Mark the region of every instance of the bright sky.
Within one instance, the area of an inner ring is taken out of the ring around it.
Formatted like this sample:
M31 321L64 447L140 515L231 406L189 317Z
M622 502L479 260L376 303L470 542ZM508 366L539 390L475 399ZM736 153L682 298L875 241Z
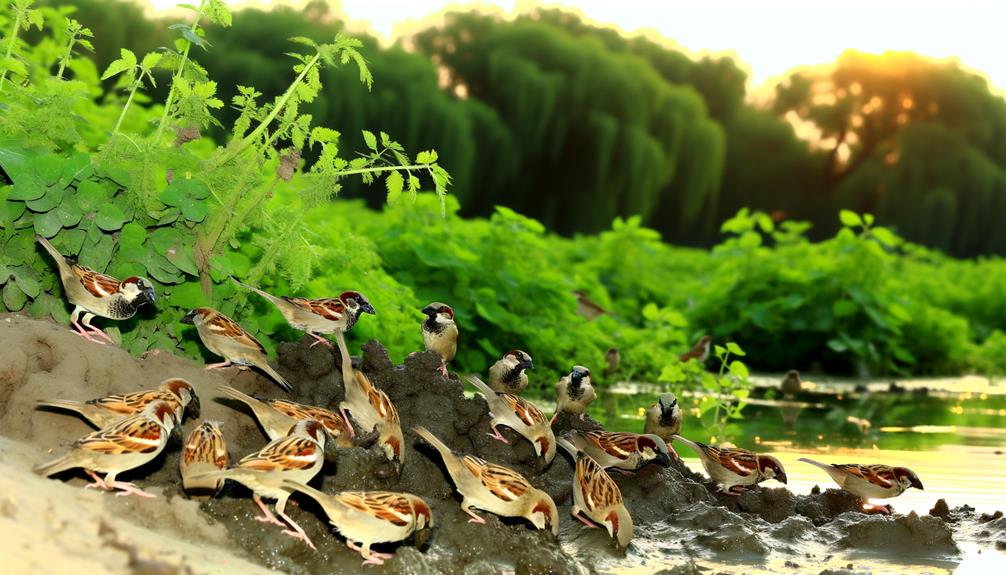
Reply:
M724 53L737 55L757 86L796 66L828 63L849 47L876 54L888 50L910 50L934 58L956 57L967 68L984 73L998 90L1006 89L1006 0L843 0L836 2L820 0L484 0L480 1L408 0L332 0L334 7L347 15L353 29L366 29L387 40L413 29L449 7L491 6L513 15L540 5L575 9L595 23L613 25L627 32L655 32L694 54ZM230 4L270 5L267 0L226 0ZM147 0L158 9L172 7L177 0ZM293 0L287 3L302 4L304 0Z

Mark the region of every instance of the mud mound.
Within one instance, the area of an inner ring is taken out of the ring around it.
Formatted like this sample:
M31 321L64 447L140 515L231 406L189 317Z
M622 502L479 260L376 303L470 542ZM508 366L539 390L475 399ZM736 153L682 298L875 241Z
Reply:
M295 496L288 512L317 544L317 552L282 534L278 527L254 521L258 510L243 487L229 482L221 496L198 505L180 493L178 439L156 462L123 478L162 495L158 500L142 501L83 490L83 474L65 473L66 484L34 477L27 469L64 452L74 440L92 429L75 416L34 409L40 398L88 399L109 393L151 388L170 376L190 380L201 398L202 418L221 421L233 462L267 442L245 407L215 392L221 382L262 397L282 397L335 409L344 394L337 352L306 340L279 345L279 370L296 388L289 396L255 371L204 371L201 365L164 353L137 360L118 348L87 343L60 326L16 316L0 318L0 432L4 455L0 487L17 499L42 489L49 501L73 500L72 516L113 526L115 550L99 571L130 572L130 563L160 557L180 573L236 570L254 564L297 574L358 571L360 560L335 533L311 499ZM572 465L562 451L544 469L529 443L508 429L500 428L511 446L487 437L490 418L483 398L465 398L461 381L438 374L439 359L431 353L417 353L396 366L375 340L363 345L361 357L353 361L396 404L405 433L406 451L400 475L367 441L339 451L313 483L328 493L346 489L407 491L423 497L433 508L435 529L401 545L379 546L380 551L396 551L383 570L395 573L581 573L614 569L625 560L602 529L586 529L570 517ZM636 537L628 552L639 565L639 557L684 554L695 558L738 557L759 560L773 553L791 553L798 542L812 540L864 550L889 549L916 554L957 552L950 529L939 516L868 517L858 512L856 499L835 489L800 497L784 489L755 487L737 498L721 494L704 478L675 461L669 468L650 466L634 474L614 474L635 524ZM469 524L438 457L410 431L421 423L454 449L512 467L556 499L561 519L559 541L519 520L504 520L485 512L486 525ZM600 429L596 421L561 415L555 426L557 434L568 429ZM46 530L47 513L17 511L17 520L38 531ZM79 552L79 545L65 530L54 533L57 551ZM215 561L206 561L192 549L202 545ZM186 420L184 430L187 434L199 421ZM16 473L16 482L7 480L7 468ZM6 521L7 507L0 507L0 522ZM10 541L2 542L0 552L10 552ZM1002 537L998 529L989 529L991 537ZM694 562L680 572L694 572Z

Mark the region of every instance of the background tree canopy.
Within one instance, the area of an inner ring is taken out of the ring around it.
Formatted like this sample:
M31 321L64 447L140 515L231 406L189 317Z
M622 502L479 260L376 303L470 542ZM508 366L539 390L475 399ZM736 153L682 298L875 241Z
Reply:
M720 225L743 206L814 223L811 238L834 234L839 208L871 212L907 238L959 256L1006 252L1006 228L998 224L1006 214L1006 101L991 92L985 80L951 63L936 63L905 52L874 56L850 51L828 68L794 72L777 86L774 97L763 105L752 105L745 88L746 75L731 58L694 58L657 41L590 25L565 12L542 10L510 20L476 13L450 13L442 26L429 28L387 49L365 37L367 59L378 82L370 99L351 70L325 70L325 93L308 110L325 125L338 125L347 136L378 125L396 134L406 147L436 146L453 176L463 215L490 215L497 204L510 207L565 235L606 230L615 217L638 216L670 242L708 246L718 237ZM270 99L284 86L289 36L328 38L343 26L324 1L317 0L300 9L243 10L235 14L233 28L213 30L213 49L197 57L224 90L239 84L254 85ZM147 22L137 6L117 0L71 0L79 9L76 17L96 31L96 65L102 70L125 45L140 54L170 43L164 24ZM225 125L238 114L228 109L219 116ZM357 196L361 191L349 185L344 193ZM217 94L226 103L235 94ZM375 207L381 198L366 194Z

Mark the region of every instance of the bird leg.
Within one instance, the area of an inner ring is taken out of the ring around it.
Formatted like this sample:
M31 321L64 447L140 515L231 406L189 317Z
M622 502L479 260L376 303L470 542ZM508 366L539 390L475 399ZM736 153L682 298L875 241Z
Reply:
M441 359L441 364L439 368L440 373L445 379L449 378L449 373L447 369L445 360L442 356Z
M115 343L111 337L100 329L94 326L90 323L94 316L93 314L85 313L82 319L81 324L94 334L110 343Z
M340 412L345 422L345 424L350 441L355 437L355 431L351 422L348 414L345 408L341 408Z
M586 519L578 512L572 515L587 527L590 528L597 528L598 526L592 522Z
M80 325L76 320L72 320L72 324L74 328L72 332L79 336L80 336L89 341L101 345L105 345L105 342L99 339L95 339L91 334L90 330L86 329Z
M277 508L277 514L289 525L290 529L284 530L284 533L294 538L302 541L312 549L316 551L316 548L301 527L282 511Z
M99 488L105 490L110 490L110 487L94 472L90 470L85 470L88 474L94 481L94 483L87 484L84 488Z
M347 547L352 550L358 552L364 559L363 565L382 565L386 559L390 559L393 555L392 554L382 553L370 550L369 548L359 546L347 539Z
M315 345L322 344L330 348L332 347L332 344L326 339L312 332L306 332L309 336L313 337L316 341L312 343L310 347L314 347Z
M493 429L493 433L485 433L489 436L502 442L506 444L511 444L508 440L500 434L499 430L494 425L490 427Z
M131 495L135 495L147 498L155 498L158 496L144 491L135 486L133 483L116 481L110 481L105 483L111 488L121 490L115 495L119 497Z
M255 517L256 520L262 522L277 525L283 527L287 527L285 524L278 520L264 504L258 495L253 495L253 499L262 511L264 516Z
M466 507L461 509L472 518L468 522L470 523L485 524L486 520L480 516L476 514L469 508Z
M738 497L747 490L744 486L735 485L725 490L721 485L720 492L728 496Z
M227 361L211 364L206 365L204 369L209 370L218 369L228 367L232 365L232 361L228 360Z

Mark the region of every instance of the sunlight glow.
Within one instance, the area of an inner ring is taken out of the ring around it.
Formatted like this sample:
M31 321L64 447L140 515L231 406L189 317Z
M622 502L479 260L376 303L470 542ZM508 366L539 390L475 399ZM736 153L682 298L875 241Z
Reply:
M336 11L348 14L351 30L368 30L388 41L439 20L442 10L477 7L512 15L541 6L573 9L592 22L613 26L630 33L658 34L696 55L708 53L738 55L751 76L752 87L782 76L793 67L829 63L849 48L877 54L890 50L911 51L936 59L955 58L970 69L984 73L998 90L1006 87L1006 36L1000 32L1006 17L1006 2L987 0L962 0L952 3L939 0L891 0L879 3L873 0L848 0L841 4L795 0L708 0L676 0L659 4L646 0L556 0L552 1L518 0L451 1L447 0L335 0ZM274 2L266 0L226 0L229 4L259 6L278 4L304 5L305 0ZM157 10L171 9L177 0L141 0Z

